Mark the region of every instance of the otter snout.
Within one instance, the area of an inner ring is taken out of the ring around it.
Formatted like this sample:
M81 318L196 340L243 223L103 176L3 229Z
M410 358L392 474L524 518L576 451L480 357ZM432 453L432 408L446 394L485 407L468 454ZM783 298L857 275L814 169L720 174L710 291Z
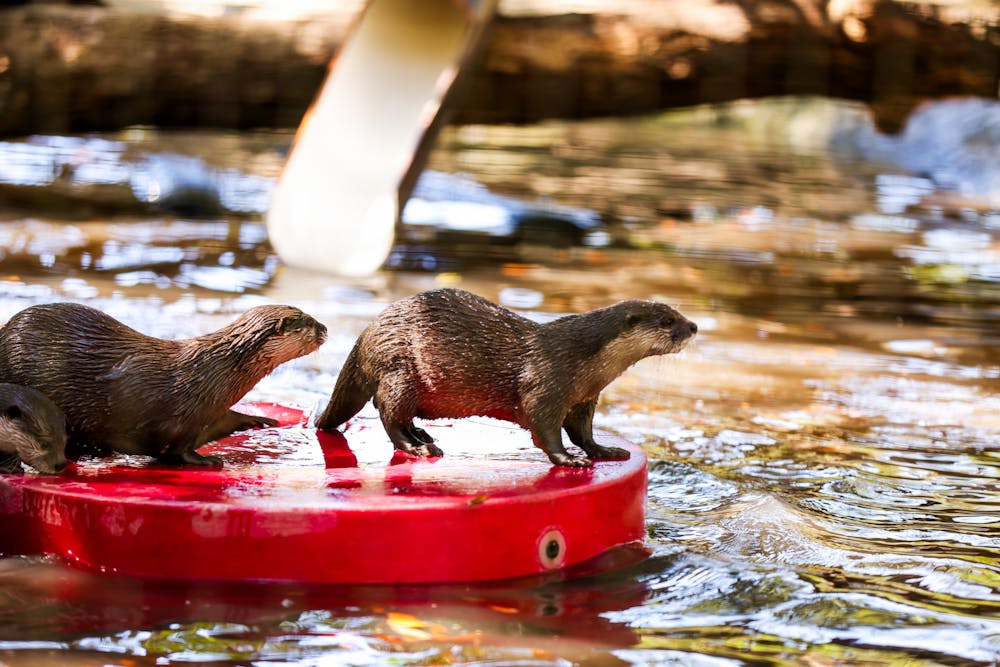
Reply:
M679 316L678 320L674 325L671 331L671 335L674 352L679 351L685 347L693 338L697 332L698 328L696 323L681 316Z
M48 474L57 474L62 472L67 468L68 462L64 456L52 457L40 457L25 461L30 467L41 473Z
M327 337L328 331L327 327L323 323L315 322L314 334L317 341L317 345L321 345L325 342Z
M310 316L303 313L302 317L291 327L286 331L291 332L299 332L302 337L311 338L311 342L317 347L321 345L326 341L328 330L326 326Z
M316 350L326 341L328 331L326 326L314 320L311 332L311 337L312 339L307 347L307 352L311 352Z

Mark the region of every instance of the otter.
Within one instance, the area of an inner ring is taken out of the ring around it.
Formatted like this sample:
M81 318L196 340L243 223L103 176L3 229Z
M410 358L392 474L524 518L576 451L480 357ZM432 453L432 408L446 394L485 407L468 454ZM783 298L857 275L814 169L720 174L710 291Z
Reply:
M316 421L318 429L331 430L353 417L373 397L386 431L395 448L415 456L442 456L442 452L427 433L413 424L414 416L428 419L485 416L512 422L530 431L534 444L545 452L553 464L574 467L589 467L594 459L627 459L627 450L599 445L594 441L592 420L600 391L641 358L680 351L697 331L697 326L668 305L650 301L634 300L538 324L472 293L450 288L424 292L390 305L363 331L346 360L327 405ZM560 427L587 457L570 455L563 446Z
M0 381L30 386L42 392L60 407L66 419L69 445L77 451L92 448L152 456L164 463L220 465L219 457L198 455L195 448L237 430L274 425L274 420L244 414L228 409L278 365L316 350L326 338L326 327L292 306L269 305L252 308L228 325L212 333L185 340L166 340L144 335L96 309L75 303L55 303L30 307L14 315L0 331Z
M18 473L22 471L19 463L23 462L40 472L51 474L62 472L67 464L65 453L67 436L64 416L57 406L46 396L33 388L0 382L0 473Z

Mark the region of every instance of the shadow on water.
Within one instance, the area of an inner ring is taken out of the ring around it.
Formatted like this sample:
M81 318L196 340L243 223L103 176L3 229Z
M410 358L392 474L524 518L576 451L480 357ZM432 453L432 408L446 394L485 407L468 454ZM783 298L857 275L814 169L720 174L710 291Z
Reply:
M238 587L136 581L77 573L41 557L0 559L0 661L16 664L243 664L266 665L451 664L991 664L1000 659L1000 488L1000 336L1000 228L994 164L961 138L941 139L937 168L912 161L920 127L865 154L871 130L857 108L809 100L789 100L674 113L645 119L447 129L385 272L351 282L283 267L270 250L259 216L290 138L287 134L185 135L132 132L102 139L43 137L3 144L0 318L32 303L67 298L87 301L152 335L180 338L216 328L238 311L265 300L292 301L330 326L330 340L319 352L281 367L248 397L311 407L324 400L356 335L387 302L427 287L458 284L541 319L637 296L666 299L699 322L698 340L679 357L643 360L605 391L596 422L644 447L650 458L647 558L597 575L474 586L332 589L261 583Z

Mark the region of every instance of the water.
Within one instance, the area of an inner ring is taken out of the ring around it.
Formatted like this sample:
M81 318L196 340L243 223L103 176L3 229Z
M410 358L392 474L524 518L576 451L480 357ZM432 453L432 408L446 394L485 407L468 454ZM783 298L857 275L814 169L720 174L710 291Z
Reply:
M48 174L50 198L13 184L0 228L0 318L34 302L70 298L92 303L150 334L174 337L206 332L263 299L295 303L330 326L330 341L316 354L283 366L249 396L310 407L325 399L354 337L387 302L433 285L462 286L539 317L591 308L632 296L666 299L699 323L698 340L680 356L642 361L605 391L597 424L642 445L650 458L647 557L617 553L619 568L490 585L417 587L308 587L289 584L223 585L142 581L80 573L44 557L0 558L0 662L15 665L231 664L235 665L502 664L506 665L991 664L1000 661L1000 459L995 450L1000 437L1000 215L988 192L970 193L888 161L875 164L843 146L843 127L858 128L858 111L849 107L799 101L701 110L655 118L448 130L430 163L433 169L477 180L495 192L566 214L555 230L529 224L503 237L490 225L411 224L404 229L389 271L356 282L303 273L280 265L267 245L258 210L280 163L289 135L166 135L147 132L95 139L38 138L17 144L17 174ZM190 198L188 213L165 213L134 193L132 172L149 168L161 152L201 158L189 192L208 192L215 211ZM600 224L564 224L589 210ZM74 158L78 166L68 172L54 154ZM5 173L15 150L1 149ZM221 200L214 192L249 194Z

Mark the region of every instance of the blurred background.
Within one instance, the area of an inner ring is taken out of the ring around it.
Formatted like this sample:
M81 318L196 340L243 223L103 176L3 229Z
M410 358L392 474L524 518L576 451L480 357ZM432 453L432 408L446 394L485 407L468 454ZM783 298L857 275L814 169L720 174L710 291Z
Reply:
M388 302L430 287L458 285L539 320L637 297L667 301L699 323L698 339L681 357L643 360L604 392L595 423L644 447L650 459L648 558L608 573L490 586L348 591L259 584L242 587L173 586L79 573L44 557L0 557L0 662L13 665L154 664L354 665L365 664L914 664L994 664L1000 657L1000 459L1000 3L990 0L911 2L859 0L504 0L447 107L445 124L404 208L385 267L369 276L347 278L285 266L270 244L263 216L298 127L364 2L120 2L7 2L0 6L0 320L33 303L71 299L96 305L145 333L171 338L202 334L261 301L294 303L330 326L330 340L319 352L280 368L248 397L312 407L326 398L354 337Z

